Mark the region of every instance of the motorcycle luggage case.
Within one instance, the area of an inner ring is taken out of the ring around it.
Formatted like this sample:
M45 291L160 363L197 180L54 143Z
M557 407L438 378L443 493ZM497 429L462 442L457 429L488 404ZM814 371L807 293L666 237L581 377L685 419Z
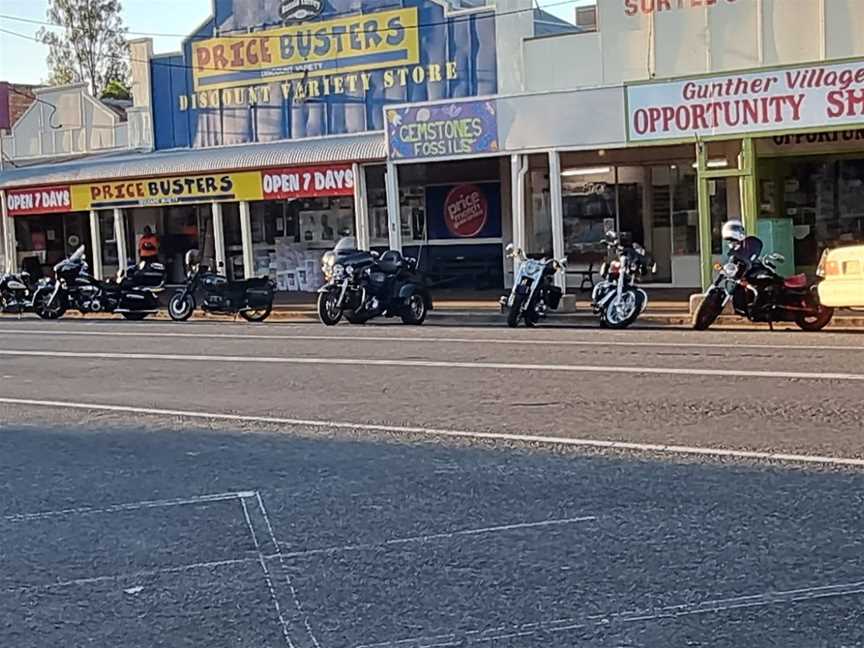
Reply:
M557 286L552 286L548 289L547 298L547 307L553 310L557 310L560 304L561 299L563 294L561 289Z
M247 304L251 307L266 307L272 304L273 296L273 291L268 278L255 278L247 281L245 293Z
M145 268L136 270L131 279L132 286L143 288L155 288L159 287L163 284L165 276L165 269L163 265L156 263L145 266Z

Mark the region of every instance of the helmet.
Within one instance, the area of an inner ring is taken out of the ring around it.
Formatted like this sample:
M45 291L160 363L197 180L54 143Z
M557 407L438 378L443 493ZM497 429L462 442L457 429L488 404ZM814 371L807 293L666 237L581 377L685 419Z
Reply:
M746 233L742 222L738 220L730 220L723 224L722 228L721 237L724 241L733 242L742 242L746 237Z

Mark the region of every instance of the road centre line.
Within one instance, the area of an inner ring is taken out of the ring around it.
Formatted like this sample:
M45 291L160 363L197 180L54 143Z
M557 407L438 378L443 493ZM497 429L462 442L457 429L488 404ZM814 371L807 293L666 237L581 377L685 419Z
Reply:
M15 357L35 357L106 360L176 361L181 362L219 362L253 364L332 366L388 367L488 370L618 374L753 378L791 380L826 380L846 382L864 382L864 374L837 372L804 372L666 367L648 367L613 365L582 365L481 362L362 358L347 358L248 356L188 354L85 352L30 350L0 350L0 356Z
M641 443L594 439L559 437L543 435L488 432L421 427L347 422L205 412L77 402L0 397L0 404L62 409L98 411L142 415L220 421L328 429L358 430L418 436L528 443L556 446L658 453L662 454L717 457L722 458L776 461L794 463L831 465L864 468L864 459L729 449L721 448Z
M274 341L313 341L340 342L429 344L434 343L457 344L484 344L514 346L562 346L585 347L658 348L721 349L728 352L739 350L812 351L864 352L864 341L860 346L844 345L786 345L721 343L618 341L597 336L595 340L569 340L469 337L386 336L344 335L239 334L139 331L41 331L4 329L0 326L0 334L40 337L48 336L142 338L188 338Z

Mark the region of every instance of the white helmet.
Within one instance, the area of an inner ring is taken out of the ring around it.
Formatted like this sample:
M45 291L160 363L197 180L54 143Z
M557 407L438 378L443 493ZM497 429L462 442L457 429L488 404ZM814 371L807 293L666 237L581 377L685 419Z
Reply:
M723 224L722 228L721 237L724 241L735 242L742 242L746 237L746 233L742 222L738 220L730 220Z

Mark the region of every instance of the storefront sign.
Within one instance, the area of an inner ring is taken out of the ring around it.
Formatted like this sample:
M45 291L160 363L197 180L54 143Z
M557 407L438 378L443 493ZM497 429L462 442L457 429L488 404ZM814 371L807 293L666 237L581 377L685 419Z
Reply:
M418 8L413 7L351 16L256 32L246 35L237 34L195 42L192 47L194 62L193 76L195 89L222 88L305 77L316 77L342 72L356 72L400 65L416 65L419 61L419 36L417 26Z
M78 185L71 187L73 210L81 210L149 206L217 201L254 200L262 198L260 172L241 172L190 176L137 179Z
M444 203L444 221L447 228L454 237L461 238L471 238L476 236L482 231L488 220L488 203L483 193L476 185L468 184L455 187L448 194Z
M59 213L72 211L72 204L70 186L64 186L48 187L7 191L6 199L8 214L12 216L45 213Z
M727 4L734 4L742 0L623 0L624 8L624 13L628 16L635 16L639 14L648 15L652 14L679 10L692 9L705 9Z
M354 178L352 166L347 164L322 167L300 167L284 169L267 170L262 172L263 195L264 199L285 199L306 198L330 196L352 196L354 189Z
M419 159L498 152L499 148L496 108L495 100L464 102L432 106L402 107L387 110L387 133L389 156L394 159Z
M695 136L729 135L737 136L743 133L808 128L825 128L864 124L864 60L855 62L661 83L629 86L627 90L628 104L628 132L630 141L643 141L691 138Z
M292 139L385 129L383 107L421 98L451 99L496 93L497 75L494 9L461 9L451 18L449 5L423 0L403 0L395 9L391 0L365 0L360 14L355 0L291 0L275 1L221 0L213 4L215 14L184 42L182 54L154 58L151 63L155 148L199 147Z

